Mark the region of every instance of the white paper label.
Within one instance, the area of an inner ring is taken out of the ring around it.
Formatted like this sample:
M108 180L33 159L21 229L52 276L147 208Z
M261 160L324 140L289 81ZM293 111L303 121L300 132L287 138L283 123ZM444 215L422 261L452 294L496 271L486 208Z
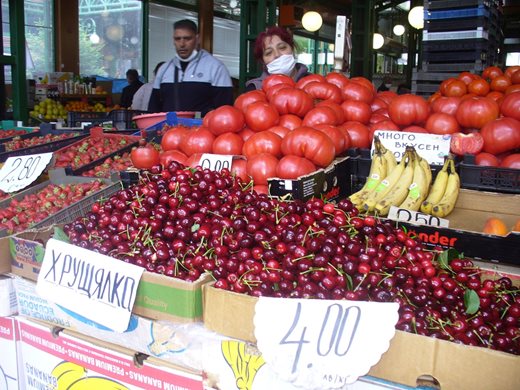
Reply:
M394 220L404 222L417 223L415 224L449 228L449 220L442 218L419 212L411 210L403 209L395 206L391 206L389 211L388 218Z
M320 389L339 388L356 381L358 377L365 375L380 359L381 355L388 349L390 341L395 333L395 325L398 319L398 304L339 300L301 299L286 299L261 297L256 304L254 322L257 345L267 363L282 379L307 389Z
M127 329L139 282L143 272L144 268L131 264L82 248L54 239L49 239L46 246L45 254L38 278L36 289L41 296L71 311L118 332L123 332Z
M39 154L21 156L9 157L3 166L0 170L0 190L10 193L18 191L28 186L38 178L51 160L53 155L52 153L45 153Z
M199 162L199 166L203 169L209 169L213 171L218 171L219 173L222 169L226 169L230 170L231 168L233 156L231 155L211 154L203 153Z
M450 149L451 135L442 135L394 131L377 130L374 134L379 136L381 143L388 149L394 152L397 162L401 160L407 146L414 146L417 153L431 164L438 165L443 165L445 158L449 153ZM371 155L374 153L374 143L372 143Z

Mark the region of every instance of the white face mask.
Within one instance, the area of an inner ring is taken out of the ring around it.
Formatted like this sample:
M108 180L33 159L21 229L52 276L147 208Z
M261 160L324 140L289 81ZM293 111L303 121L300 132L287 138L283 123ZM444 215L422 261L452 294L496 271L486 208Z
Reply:
M267 65L267 69L270 74L283 74L289 76L295 67L296 61L293 55L289 54L284 54L271 62Z
M176 52L175 55L179 60L186 62L188 62L192 60L197 56L198 52L195 48L192 53L191 53L189 57L185 58L181 58Z

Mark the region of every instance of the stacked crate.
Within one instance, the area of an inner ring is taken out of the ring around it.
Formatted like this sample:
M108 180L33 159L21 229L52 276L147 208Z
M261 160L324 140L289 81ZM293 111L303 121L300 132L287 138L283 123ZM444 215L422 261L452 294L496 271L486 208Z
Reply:
M456 77L460 72L467 71L479 74L486 67L498 63L499 49L502 39L501 23L502 19L502 14L499 0L424 0L424 27L422 41L422 48L419 69L414 69L412 81L412 93L428 96L435 92L442 81L450 77Z

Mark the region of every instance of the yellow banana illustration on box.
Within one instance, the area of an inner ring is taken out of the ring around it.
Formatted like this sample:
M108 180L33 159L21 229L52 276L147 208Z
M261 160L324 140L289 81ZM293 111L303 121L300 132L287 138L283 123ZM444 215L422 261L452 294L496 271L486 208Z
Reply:
M57 380L57 390L68 389L70 384L86 376L86 369L79 365L72 362L67 361L63 361L56 365L53 369L51 373Z
M421 205L420 210L424 213L431 214L432 212L433 205L439 203L445 193L449 174L448 169L449 169L451 157L448 157L445 162L442 168L438 173L427 197Z
M95 376L89 377L82 378L71 384L67 389L68 390L130 390L126 386L106 377L100 377Z
M427 161L416 155L412 184L409 186L408 193L405 199L399 206L399 208L416 211L418 211L422 203L425 199L427 197L430 184L429 180L431 180L431 172L428 162L427 164L427 169L422 161ZM430 173L428 177L428 172Z
M405 167L402 174L384 197L375 204L374 211L380 216L387 216L392 205L396 206L401 204L406 198L413 180L416 166L422 171L422 169L418 163L416 163L416 154L414 149L407 149L407 156L403 156L403 159L407 159Z
M361 209L367 212L372 212L378 202L384 198L396 184L398 182L406 167L406 163L410 153L405 153L402 158L399 164L390 172L387 175L378 185L366 198Z
M455 169L455 165L453 159L450 159L450 173L447 180L446 190L442 198L438 203L433 206L431 215L438 217L444 217L450 214L453 210L457 201L460 190L460 179L458 174Z
M226 361L232 370L236 381L237 390L251 390L257 371L266 363L261 355L251 354L246 351L246 343L237 341L227 340L221 342L221 349Z

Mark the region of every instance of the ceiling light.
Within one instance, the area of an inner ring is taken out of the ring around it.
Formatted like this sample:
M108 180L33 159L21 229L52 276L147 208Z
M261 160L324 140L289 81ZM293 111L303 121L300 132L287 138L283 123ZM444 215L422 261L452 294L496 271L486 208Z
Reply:
M405 31L405 27L403 25L399 24L398 24L393 27L393 33L397 36L401 36L403 35Z
M308 11L303 15L302 20L302 25L304 29L311 32L315 32L321 28L323 22L322 17L318 12L312 11Z
M411 26L415 28L416 29L422 29L424 26L424 7L422 6L417 6L413 8L412 8L408 14L408 20Z
M374 33L373 38L373 49L377 50L381 48L384 44L384 38L381 34L377 33Z

